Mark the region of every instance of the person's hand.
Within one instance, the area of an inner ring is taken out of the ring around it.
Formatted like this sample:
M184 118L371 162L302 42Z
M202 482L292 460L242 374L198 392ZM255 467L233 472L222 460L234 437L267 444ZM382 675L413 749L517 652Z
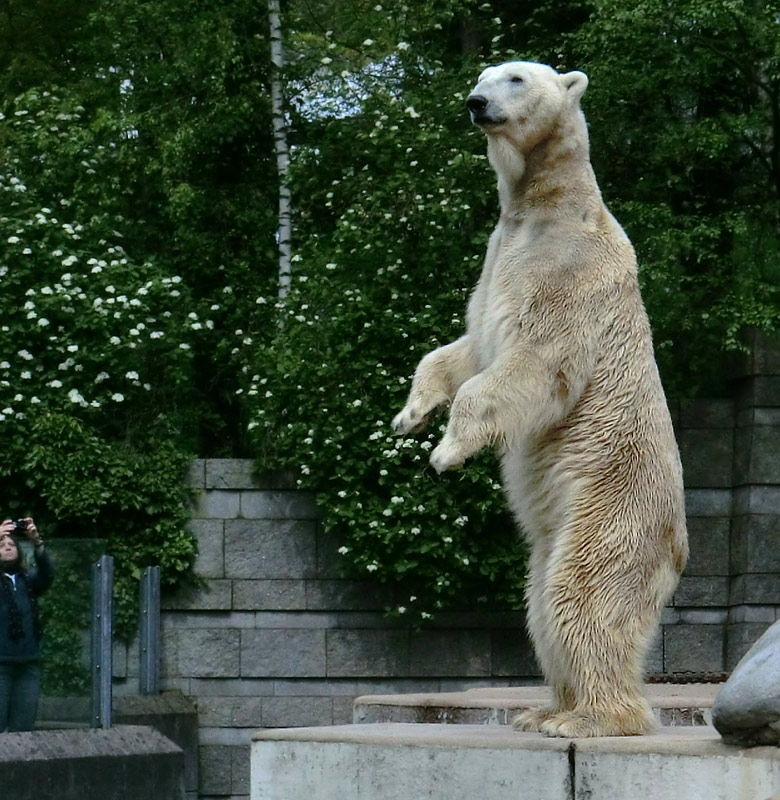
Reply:
M5 536L10 536L14 532L15 528L15 523L9 519L5 519L0 525L0 537Z
M28 517L21 520L26 523L25 533L28 539L37 547L42 544L42 540L32 517Z

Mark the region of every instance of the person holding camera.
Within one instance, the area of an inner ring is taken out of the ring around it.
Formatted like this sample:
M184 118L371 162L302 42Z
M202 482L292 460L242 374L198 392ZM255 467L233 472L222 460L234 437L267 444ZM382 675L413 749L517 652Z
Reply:
M33 520L29 517L14 521L7 519L0 523L0 731L28 731L33 729L37 714L40 691L40 650L41 628L36 599L51 586L54 576L54 568ZM18 541L24 535L33 543L35 568L27 570L24 564L24 557Z

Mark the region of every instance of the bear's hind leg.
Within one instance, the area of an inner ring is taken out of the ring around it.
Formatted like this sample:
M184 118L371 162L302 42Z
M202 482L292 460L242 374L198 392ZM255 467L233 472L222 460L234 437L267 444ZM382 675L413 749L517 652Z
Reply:
M533 547L529 563L529 571L526 588L527 627L533 644L537 660L547 683L553 694L552 701L537 707L527 709L513 718L512 723L515 730L541 732L543 724L553 717L575 706L575 696L560 652L556 652L556 644L553 634L553 624L550 618L550 609L545 600L545 579L549 563L550 553L547 543L549 539L539 538Z
M553 611L550 617L552 635L562 662L568 665L568 674L575 702L558 713L550 715L540 723L540 731L548 736L581 737L640 735L651 731L657 726L652 712L642 693L643 662L649 640L655 627L666 592L662 587L669 585L666 567L658 566L654 569L600 557L591 548L594 541L585 535L573 540L580 544L571 549L561 548L562 556L557 564L552 564L544 601Z

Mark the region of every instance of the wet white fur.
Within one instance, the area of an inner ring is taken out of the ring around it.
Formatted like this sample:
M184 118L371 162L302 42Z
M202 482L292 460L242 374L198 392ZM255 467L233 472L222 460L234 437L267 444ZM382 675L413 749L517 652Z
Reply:
M531 547L527 591L528 625L539 663L555 697L553 705L521 714L515 726L553 736L630 735L652 730L652 716L641 692L644 656L663 606L672 594L687 557L681 464L653 353L650 329L639 292L635 254L626 234L604 206L589 160L587 128L579 103L588 81L583 72L560 74L544 65L516 61L484 70L473 92L489 101L486 111L496 122L486 128L489 159L497 174L501 214L488 246L484 267L468 306L466 335L424 357L416 370L407 404L392 423L403 434L421 426L433 409L450 403L448 429L430 459L438 472L456 467L481 448L494 443L501 453L503 483L510 505Z

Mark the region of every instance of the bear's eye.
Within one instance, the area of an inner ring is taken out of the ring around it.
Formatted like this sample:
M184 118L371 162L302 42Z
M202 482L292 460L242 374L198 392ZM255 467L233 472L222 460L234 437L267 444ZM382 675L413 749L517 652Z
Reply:
M510 82L515 83L521 83L523 82L523 78L519 76L514 76L510 78Z

